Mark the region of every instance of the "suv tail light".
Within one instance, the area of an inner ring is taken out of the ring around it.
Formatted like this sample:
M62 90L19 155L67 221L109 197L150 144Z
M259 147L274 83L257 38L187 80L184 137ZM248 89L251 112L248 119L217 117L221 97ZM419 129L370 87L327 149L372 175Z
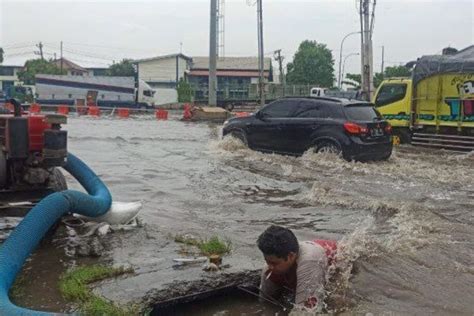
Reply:
M344 127L347 132L351 134L358 135L362 134L366 134L368 131L367 127L364 127L359 125L355 123L350 122L346 122L345 124L344 122Z
M391 127L390 123L387 122L387 124L385 128L385 132L388 134L391 134L392 132L392 125Z

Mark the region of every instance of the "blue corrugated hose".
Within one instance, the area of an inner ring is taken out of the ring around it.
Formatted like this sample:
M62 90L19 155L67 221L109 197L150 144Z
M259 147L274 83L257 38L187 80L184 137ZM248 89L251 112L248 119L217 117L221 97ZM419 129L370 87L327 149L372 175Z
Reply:
M89 194L76 191L69 190L52 194L43 199L32 209L0 247L0 315L51 315L51 313L38 312L19 307L11 303L8 296L9 290L26 260L53 224L62 216L68 213L76 213L87 216L94 217L102 215L110 209L112 199L109 190L94 172L85 164L72 154L68 154L65 169L76 178Z

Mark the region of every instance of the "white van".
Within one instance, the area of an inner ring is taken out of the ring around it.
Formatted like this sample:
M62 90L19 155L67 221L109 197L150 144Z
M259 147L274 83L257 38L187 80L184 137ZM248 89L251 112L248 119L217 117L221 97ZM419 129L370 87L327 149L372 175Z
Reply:
M310 96L313 97L320 97L325 96L328 89L327 88L313 87L310 91Z

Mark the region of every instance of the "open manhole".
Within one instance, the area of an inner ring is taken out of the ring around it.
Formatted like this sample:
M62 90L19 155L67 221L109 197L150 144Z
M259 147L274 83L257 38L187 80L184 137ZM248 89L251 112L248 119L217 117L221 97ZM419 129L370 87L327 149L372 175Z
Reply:
M246 287L233 285L194 294L183 296L165 301L160 302L155 305L150 315L183 315L204 316L214 315L218 316L223 315L258 315L279 316L288 315L288 312L284 310L283 306L279 306L273 303L267 302L260 302L258 298L258 289L255 287Z

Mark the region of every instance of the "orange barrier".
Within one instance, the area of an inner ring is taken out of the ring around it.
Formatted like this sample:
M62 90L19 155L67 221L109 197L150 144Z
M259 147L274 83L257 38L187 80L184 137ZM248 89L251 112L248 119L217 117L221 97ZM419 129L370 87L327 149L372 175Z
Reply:
M250 113L248 112L234 112L236 117L246 117L250 115Z
M88 115L93 116L100 116L100 111L99 107L95 106L89 106L88 109Z
M129 109L127 108L118 108L118 116L121 118L128 118L129 116Z
M30 113L40 113L41 111L41 106L39 104L35 103L34 103L30 105L30 110L29 108Z
M168 111L162 109L158 109L157 111L156 109L155 115L158 120L167 120L168 118Z
M69 107L66 105L59 105L57 109L57 112L58 114L67 115L69 114Z

